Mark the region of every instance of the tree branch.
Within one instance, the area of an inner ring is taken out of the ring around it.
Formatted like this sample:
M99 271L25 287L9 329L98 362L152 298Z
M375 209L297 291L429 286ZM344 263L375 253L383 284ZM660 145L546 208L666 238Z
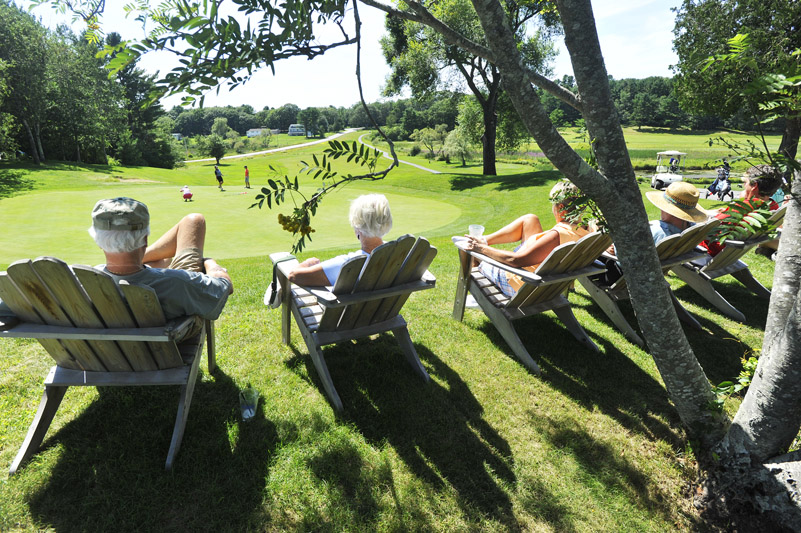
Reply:
M413 0L408 0L407 3L413 12L398 9L377 0L357 0L367 5L380 10L392 16L426 25L430 27L441 35L444 40L450 44L461 48L494 64L497 63L491 50L467 38L454 30L431 14L422 4ZM583 105L579 96L544 76L526 67L526 73L531 83L544 90L583 114Z

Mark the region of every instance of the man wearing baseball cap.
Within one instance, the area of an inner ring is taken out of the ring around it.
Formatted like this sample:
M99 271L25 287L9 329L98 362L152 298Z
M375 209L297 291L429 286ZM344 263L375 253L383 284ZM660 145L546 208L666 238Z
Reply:
M213 259L203 257L206 226L204 216L196 213L187 215L151 245L148 247L149 223L149 213L145 204L131 198L119 197L98 201L92 212L92 225L88 231L105 255L107 264L96 267L108 273L118 282L124 280L129 283L147 285L155 290L167 318L194 315L213 320L219 316L234 286L226 270Z

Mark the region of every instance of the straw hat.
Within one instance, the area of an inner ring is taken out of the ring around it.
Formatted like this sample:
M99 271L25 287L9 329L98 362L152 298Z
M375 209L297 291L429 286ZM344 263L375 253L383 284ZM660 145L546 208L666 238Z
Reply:
M664 191L652 191L645 193L648 200L661 210L678 218L690 222L705 222L712 214L696 206L700 195L696 187L691 184L684 182L674 182L667 187Z

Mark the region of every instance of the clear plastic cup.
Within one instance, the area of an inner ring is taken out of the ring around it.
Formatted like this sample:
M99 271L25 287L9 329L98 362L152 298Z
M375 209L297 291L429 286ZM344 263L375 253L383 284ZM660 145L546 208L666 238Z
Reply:
M485 229L484 226L476 224L470 224L468 230L469 228L468 234L473 237L480 237L482 236Z
M259 397L259 392L248 384L248 387L240 391L239 398L242 421L249 421L253 419L255 415Z

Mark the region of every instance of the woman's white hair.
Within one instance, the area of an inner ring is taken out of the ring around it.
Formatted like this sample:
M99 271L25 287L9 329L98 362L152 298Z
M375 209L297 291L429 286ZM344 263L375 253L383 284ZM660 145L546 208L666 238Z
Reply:
M150 226L140 230L110 230L96 229L92 226L87 230L98 246L106 252L117 253L131 252L147 244L147 237L150 233Z
M392 227L392 216L387 198L381 194L370 194L361 196L352 201L350 206L349 217L350 224L363 235L369 237L382 237L390 231Z

